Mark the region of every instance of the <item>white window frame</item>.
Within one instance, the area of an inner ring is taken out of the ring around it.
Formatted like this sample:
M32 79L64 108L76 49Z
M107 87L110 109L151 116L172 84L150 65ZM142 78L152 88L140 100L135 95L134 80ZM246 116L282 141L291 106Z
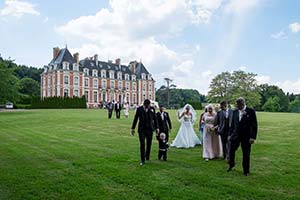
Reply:
M101 78L106 78L106 70L101 70Z
M89 87L89 78L84 78L84 87ZM87 84L86 85L86 83L87 83Z
M64 84L67 85L69 84L69 76L68 75L64 75Z
M102 88L105 89L107 88L107 82L104 78L102 81Z
M98 71L94 69L92 72L93 77L98 77Z
M98 79L93 79L93 86L94 88L98 88ZM95 85L95 83L96 83L96 84Z

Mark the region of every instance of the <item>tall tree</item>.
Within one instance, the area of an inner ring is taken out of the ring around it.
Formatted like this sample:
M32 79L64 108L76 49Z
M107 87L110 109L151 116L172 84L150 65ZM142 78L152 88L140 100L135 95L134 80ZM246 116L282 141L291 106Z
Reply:
M14 68L10 67L6 61L5 63L2 59L2 61L0 61L0 103L3 104L9 102L7 101L16 102L18 97L17 84L18 79L13 74Z
M231 95L232 85L232 77L231 73L227 72L223 72L212 79L210 86L210 90L208 93L208 100L211 102L219 102L225 99L227 99L228 100Z
M209 102L216 103L225 100L229 101L230 103L234 103L237 98L242 96L247 100L247 104L252 107L258 106L260 102L260 96L258 92L258 85L256 79L256 74L251 73L247 73L243 71L236 71L232 73L224 72L216 76L212 81L210 85L210 89L208 95Z

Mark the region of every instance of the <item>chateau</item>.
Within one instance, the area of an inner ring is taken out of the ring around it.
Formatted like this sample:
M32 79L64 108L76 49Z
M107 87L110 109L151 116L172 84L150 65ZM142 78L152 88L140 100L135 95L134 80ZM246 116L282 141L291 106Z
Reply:
M133 61L128 64L130 65L122 65L119 58L115 60L115 62L110 61L106 62L98 60L98 54L79 61L79 53L71 54L67 47L63 49L56 47L53 50L53 58L49 64L44 67L44 71L41 75L41 97L65 96L72 97L76 96L80 97L85 95L88 107L96 107L114 100L123 103L128 103L131 105L140 105L147 98L151 100L155 100L155 82L151 75L142 63L142 62Z

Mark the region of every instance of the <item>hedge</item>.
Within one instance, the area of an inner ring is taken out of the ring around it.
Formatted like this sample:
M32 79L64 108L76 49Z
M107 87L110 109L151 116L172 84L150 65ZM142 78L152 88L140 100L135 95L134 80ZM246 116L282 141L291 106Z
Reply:
M85 96L81 96L83 97L46 97L42 99L38 98L34 98L32 101L31 108L34 109L46 109L65 108L86 108L86 101Z

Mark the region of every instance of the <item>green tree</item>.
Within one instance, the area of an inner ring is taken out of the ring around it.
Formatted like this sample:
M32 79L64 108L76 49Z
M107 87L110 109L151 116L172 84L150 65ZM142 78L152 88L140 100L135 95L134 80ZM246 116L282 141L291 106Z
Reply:
M289 99L288 95L285 94L282 89L277 86L273 85L264 84L259 86L259 92L261 96L260 110L264 108L261 107L264 106L266 102L267 102L269 98L277 96L279 99L280 106L280 110L276 110L282 112L286 112L288 111Z
M268 98L268 99L265 103L262 108L263 108L264 111L275 112L277 112L281 110L280 99L278 96L274 96L276 97L272 97Z
M232 85L232 77L231 73L227 72L224 72L214 77L210 84L210 90L208 93L208 98L209 102L219 102L223 100L227 100L229 99L231 95Z
M226 100L228 101L233 104L238 97L244 97L246 100L248 105L252 107L257 107L260 103L260 96L258 86L256 79L256 74L251 73L247 73L243 71L236 71L232 73L224 72L216 76L212 81L210 85L210 89L208 93L208 98L209 102L214 103L221 102L219 101Z
M296 97L291 103L290 101L289 108L290 113L291 112L295 112L299 113L300 111L300 101L299 97Z
M14 68L10 67L7 62L6 62L1 59L0 62L0 103L3 104L7 103L8 101L12 102L16 102L16 101L18 97L18 92L16 84L18 80L17 77L14 76L13 73Z
M31 97L36 96L40 96L40 88L39 83L31 78L22 78L22 79L18 81L18 88L20 93L31 96Z

